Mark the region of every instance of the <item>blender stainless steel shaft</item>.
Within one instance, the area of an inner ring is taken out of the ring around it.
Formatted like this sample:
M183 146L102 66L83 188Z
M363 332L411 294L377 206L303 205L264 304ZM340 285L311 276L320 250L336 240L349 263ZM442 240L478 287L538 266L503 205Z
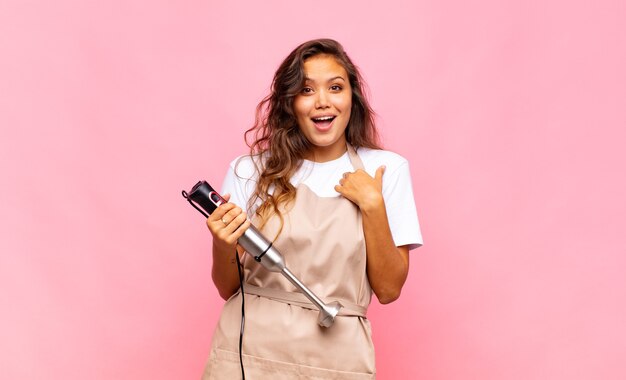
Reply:
M272 272L277 272L281 273L299 290L319 309L318 323L324 327L329 327L334 323L334 318L343 306L337 301L326 304L301 282L287 267L283 256L261 233L255 226L251 225L238 241L245 251L268 270Z

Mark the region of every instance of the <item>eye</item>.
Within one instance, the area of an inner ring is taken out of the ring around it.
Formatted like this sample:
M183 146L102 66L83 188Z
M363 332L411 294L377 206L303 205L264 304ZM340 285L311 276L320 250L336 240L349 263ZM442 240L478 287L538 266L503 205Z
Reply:
M309 94L313 92L313 89L309 87L305 87L301 89L301 93L304 94Z
M329 88L333 91L341 91L342 89L343 88L339 85L334 85Z

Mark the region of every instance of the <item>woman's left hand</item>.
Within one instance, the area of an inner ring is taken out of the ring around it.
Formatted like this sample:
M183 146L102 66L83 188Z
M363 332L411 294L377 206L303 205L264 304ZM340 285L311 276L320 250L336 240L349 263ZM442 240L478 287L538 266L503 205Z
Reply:
M374 178L361 169L351 173L345 173L335 190L358 206L362 215L367 258L367 275L372 289L382 304L393 302L400 296L401 290L407 278L409 261L408 250L406 246L396 247L389 226L384 200L382 194L382 180L385 170L385 166L381 166L376 170Z
M374 177L370 176L366 171L360 169L354 172L345 173L339 183L335 188L337 192L357 205L361 209L373 207L377 207L384 203L382 192L382 181L385 169L385 166L380 166L376 171Z

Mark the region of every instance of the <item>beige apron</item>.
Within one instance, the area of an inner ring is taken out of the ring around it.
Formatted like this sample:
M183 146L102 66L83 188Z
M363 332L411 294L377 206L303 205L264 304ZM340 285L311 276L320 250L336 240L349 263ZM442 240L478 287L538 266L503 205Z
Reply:
M366 252L360 211L352 202L342 197L319 197L304 185L298 185L294 204L284 215L284 227L274 244L283 255L289 269L324 302L339 301L344 307L330 328L320 327L317 322L318 311L282 274L269 272L246 255L244 260L245 326L243 338L243 362L247 380L338 379L362 380L375 378L375 361L369 321L365 317L372 293L366 273ZM211 354L202 379L231 380L241 378L238 348L241 314L241 294L237 293L227 301L213 336ZM262 231L269 238L275 237L279 224L278 217L272 217ZM363 164L353 148L348 146L350 161L355 169L363 169Z

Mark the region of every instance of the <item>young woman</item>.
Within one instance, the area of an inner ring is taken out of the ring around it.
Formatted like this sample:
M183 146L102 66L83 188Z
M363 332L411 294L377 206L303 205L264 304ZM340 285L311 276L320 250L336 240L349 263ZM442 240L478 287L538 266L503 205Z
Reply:
M259 104L255 126L246 133L252 137L250 154L232 161L221 191L229 202L220 206L206 221L213 238L213 257L212 278L221 296L227 300L213 337L211 355L205 371L204 379L235 379L241 377L239 346L242 298L236 253L242 259L245 305L245 329L243 337L243 366L248 379L375 379L375 361L370 326L365 314L373 292L382 304L397 300L406 279L409 266L409 251L422 243L407 161L399 155L379 149L373 113L366 99L360 74L339 43L328 39L308 41L297 47L282 63L275 74L270 95ZM338 301L344 306L330 328L317 325L318 309L299 298L294 286L279 273L271 273L243 254L235 242L249 226L248 215L285 257L289 269L324 302Z

